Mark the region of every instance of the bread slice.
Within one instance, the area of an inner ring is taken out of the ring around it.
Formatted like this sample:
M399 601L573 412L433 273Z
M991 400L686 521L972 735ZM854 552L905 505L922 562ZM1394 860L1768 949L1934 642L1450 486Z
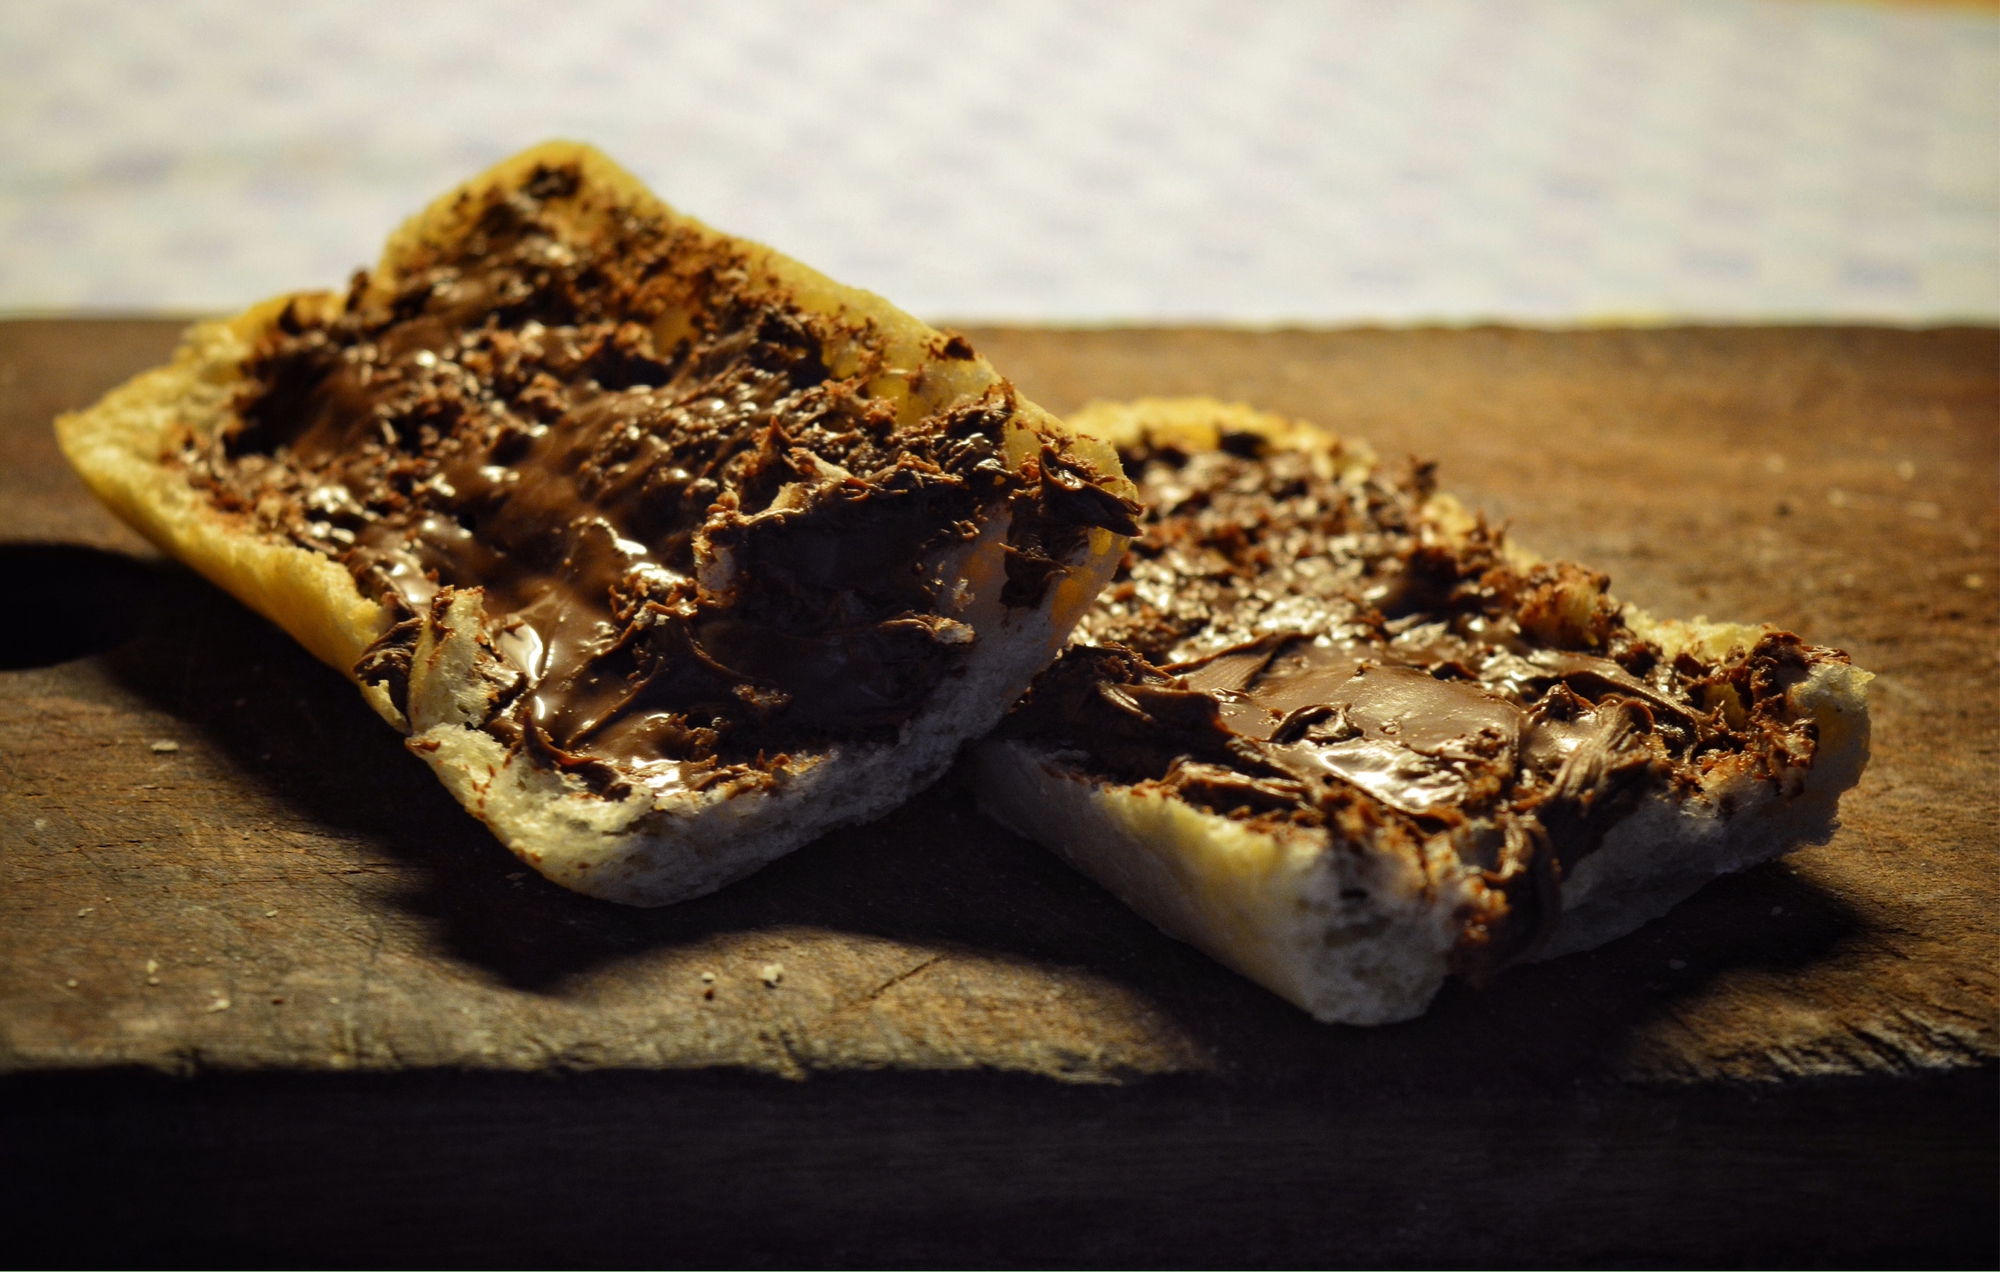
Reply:
M1089 407L1070 422L1116 445L1151 517L1067 651L973 758L980 806L1006 825L1049 846L1156 924L1329 1023L1378 1024L1420 1015L1450 973L1482 981L1516 962L1589 948L1638 928L1713 878L1825 838L1868 757L1867 671L1772 627L1657 620L1608 596L1605 578L1574 565L1541 563L1432 486L1428 467L1391 478L1364 445L1240 406L1183 398Z
M965 343L778 254L675 213L594 149L551 142L501 163L410 219L344 294L303 292L191 330L175 357L56 424L63 450L115 513L347 674L459 800L524 861L559 884L622 903L663 904L716 889L837 825L885 812L945 769L964 740L987 731L1061 643L1118 561L1135 512L1113 451L1028 403Z

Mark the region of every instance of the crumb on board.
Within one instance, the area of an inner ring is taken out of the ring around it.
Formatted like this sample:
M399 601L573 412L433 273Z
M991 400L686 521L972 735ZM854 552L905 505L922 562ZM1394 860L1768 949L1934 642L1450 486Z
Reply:
M268 918L274 918L278 916L279 911L276 909L268 909L264 912L264 916Z
M95 907L81 907L76 913L76 917L81 918L85 917L92 913Z
M158 754L168 754L177 752L180 748L178 742L170 740L162 739L153 741L150 746L152 752Z
M759 976L767 986L774 987L783 979L785 969L782 964L774 962L763 965Z
M230 999L226 996L216 995L211 1003L204 1009L208 1012L213 1013L229 1009L232 1004Z
M160 965L156 959L149 959L145 962L145 969L148 975L152 975L157 973Z

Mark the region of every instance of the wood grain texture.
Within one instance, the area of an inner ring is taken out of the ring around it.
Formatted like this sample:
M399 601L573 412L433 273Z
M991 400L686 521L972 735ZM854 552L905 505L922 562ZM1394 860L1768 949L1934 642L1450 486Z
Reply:
M876 824L833 835L716 896L656 912L568 895L519 869L330 670L105 516L60 463L48 423L171 348L172 322L0 323L0 568L9 589L0 686L0 1041L11 1171L38 1154L66 1164L9 1204L43 1224L111 1177L151 1188L149 1230L87 1246L105 1263L154 1257L510 1259L543 1168L566 1171L549 1240L628 1261L799 1262L1827 1261L1992 1259L2000 796L2000 334L1989 330L1336 331L971 331L976 344L1033 397L1060 413L1093 398L1204 391L1367 436L1387 458L1437 458L1443 483L1537 549L1610 571L1616 592L1660 614L1777 621L1874 669L1875 758L1832 843L1711 886L1658 923L1604 949L1513 972L1482 993L1451 985L1422 1020L1377 1030L1325 1027L1155 931L1047 854L984 821L952 780ZM375 1217L361 1230L277 1212L322 1193ZM419 1176L469 1208L448 1223L402 1199ZM670 1183L699 1209L672 1220L639 1200ZM1580 1227L1543 1199L1550 1188L1596 1210ZM164 1086L136 1071L206 1076Z

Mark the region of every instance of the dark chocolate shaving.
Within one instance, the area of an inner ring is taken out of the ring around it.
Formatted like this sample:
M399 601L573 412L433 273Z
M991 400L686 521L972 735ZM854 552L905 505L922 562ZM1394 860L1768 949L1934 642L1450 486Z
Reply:
M370 644L355 665L355 678L364 685L382 685L398 711L406 714L409 706L408 693L413 654L423 626L422 619L410 618L396 624Z

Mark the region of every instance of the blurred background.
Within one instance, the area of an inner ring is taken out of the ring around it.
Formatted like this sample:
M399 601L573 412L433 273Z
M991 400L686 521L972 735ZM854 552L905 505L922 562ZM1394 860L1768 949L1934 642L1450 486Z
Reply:
M772 245L939 321L1325 323L1368 321L2000 320L2000 6L1751 0L1171 0L1093 5L1034 0L888 0L841 3L450 2L89 4L66 1L0 5L0 312L226 310L278 291L339 284L408 212L498 157L551 135L595 141L684 211Z

